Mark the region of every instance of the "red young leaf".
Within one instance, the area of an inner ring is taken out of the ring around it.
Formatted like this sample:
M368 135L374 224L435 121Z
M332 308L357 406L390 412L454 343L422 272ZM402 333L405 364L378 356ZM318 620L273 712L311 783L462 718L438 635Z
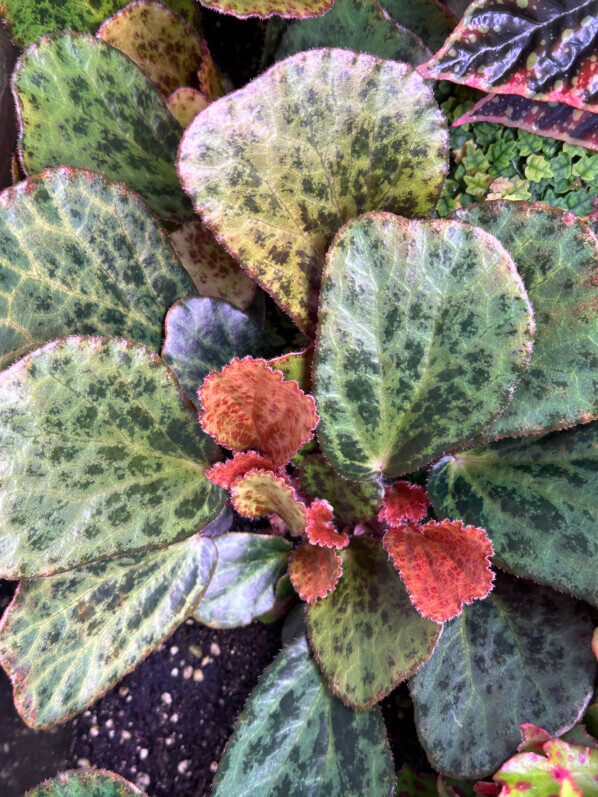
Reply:
M222 487L228 490L236 479L246 474L249 470L258 469L274 471L276 469L271 460L254 451L236 453L232 459L217 463L205 473L206 477L214 484Z
M329 502L323 499L317 499L312 502L307 512L307 523L305 532L308 540L311 544L330 548L341 549L349 545L349 538L347 534L338 532L333 523L333 508Z
M308 603L313 603L319 598L323 598L334 589L342 573L342 561L336 550L306 543L296 549L291 555L289 561L289 573L292 584L301 599Z
M391 528L384 537L384 547L400 573L414 605L423 616L441 623L460 614L464 603L471 603L474 599L484 598L492 589L494 575L489 566L489 558L493 553L492 545L483 529L470 526L464 527L461 521L445 520L441 522L431 521L419 527L408 525Z
M264 359L235 358L219 372L213 372L207 376L198 392L204 411L201 420L203 429L221 445L234 451L240 451L253 448L268 456L275 465L282 465L288 462L301 446L310 439L319 420L313 398L303 393L295 381L285 381L281 373L270 368Z
M392 526L397 526L404 522L418 522L424 519L427 513L430 502L427 494L424 488L406 481L398 481L386 488L383 500L383 506L378 516L379 522L385 522Z
M233 506L239 514L248 517L260 517L272 514L278 515L286 524L293 536L299 536L304 533L307 520L307 510L305 504L298 499L295 491L286 475L278 475L269 470L253 469L234 481L231 488L231 498Z

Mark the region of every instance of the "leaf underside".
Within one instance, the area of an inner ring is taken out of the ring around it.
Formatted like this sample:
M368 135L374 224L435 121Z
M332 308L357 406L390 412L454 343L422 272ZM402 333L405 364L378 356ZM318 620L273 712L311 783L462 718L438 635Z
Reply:
M182 87L177 89L167 97L166 102L167 108L179 123L182 128L186 128L200 111L201 111L210 103L200 90L188 87ZM188 222L190 225L194 222Z
M206 475L211 482L224 488L229 490L235 481L253 469L277 471L277 469L270 459L254 451L247 451L245 452L237 452L234 457L221 462L217 462L209 471L206 471Z
M284 18L302 18L321 15L331 7L334 0L199 0L204 7L240 18L256 17L264 19L275 15Z
M252 469L234 482L231 488L231 501L236 511L243 516L253 518L274 514L282 519L293 536L301 536L304 532L307 519L306 507L298 498L286 475L278 476L270 471L261 469Z
M56 777L45 781L26 793L25 797L133 797L138 794L143 797L145 793L128 781L113 772L93 769L94 770L72 770L59 773Z
M289 567L289 575L293 586L300 598L308 604L312 604L334 590L342 574L342 566L341 559L337 552L331 548L305 543L294 550L290 558Z

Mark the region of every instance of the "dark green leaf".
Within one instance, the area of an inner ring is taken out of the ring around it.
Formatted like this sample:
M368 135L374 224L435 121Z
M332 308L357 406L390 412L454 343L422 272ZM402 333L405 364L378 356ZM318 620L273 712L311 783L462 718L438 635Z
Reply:
M381 0L383 6L393 19L399 24L412 31L423 40L426 45L433 50L439 48L456 24L456 20L452 13L442 4L433 0Z

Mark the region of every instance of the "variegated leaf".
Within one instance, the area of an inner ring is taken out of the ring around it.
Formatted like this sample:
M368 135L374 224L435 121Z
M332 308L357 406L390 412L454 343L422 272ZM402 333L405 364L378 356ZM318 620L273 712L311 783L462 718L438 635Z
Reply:
M334 0L199 0L203 6L240 18L257 17L265 19L275 15L286 18L301 18L322 15L333 5Z
M45 781L26 793L25 797L133 797L137 795L144 797L145 793L134 785L115 773L104 770L91 769L93 770L71 770L59 773L56 777Z

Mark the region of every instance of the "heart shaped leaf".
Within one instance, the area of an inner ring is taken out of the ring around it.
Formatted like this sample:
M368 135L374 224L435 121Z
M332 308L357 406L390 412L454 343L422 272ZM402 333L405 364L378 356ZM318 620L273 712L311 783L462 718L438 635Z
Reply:
M193 291L193 285L175 257L166 235L142 199L121 184L112 183L101 174L61 167L29 179L0 194L0 267L1 279L0 367L5 367L28 351L50 340L73 333L124 336L159 351L165 312L176 299Z
M233 506L238 513L249 518L261 517L274 514L281 518L294 536L301 536L305 530L307 519L307 510L305 506L299 499L286 474L277 475L268 470L252 469L232 484L231 489L231 498Z
M307 522L305 533L308 541L314 545L331 548L340 549L345 548L349 543L349 537L345 532L339 533L335 527L333 522L334 514L333 508L329 502L324 499L317 499L311 503L307 513Z
M495 549L494 562L503 569L578 596L598 607L598 587L595 576L598 565L598 532L595 521L598 510L598 422L534 439L507 440L470 450L441 460L430 475L429 492L437 516L459 517L466 523L481 526L486 529Z
M168 110L164 100L144 73L123 53L93 36L66 31L57 35L45 36L20 57L13 78L21 128L19 143L23 165L29 174L40 172L45 168L64 164L103 172L111 179L124 183L142 195L159 216L181 220L192 218L193 214L179 184L174 163L181 132L180 126Z
M314 391L321 420L317 435L325 455L345 477L363 479L382 472L391 477L414 471L445 452L463 445L492 421L506 405L530 358L534 325L531 306L511 257L494 237L480 229L447 220L413 221L383 213L370 213L344 226L327 255L327 265L322 287L317 350L314 363Z
M0 501L2 520L0 528L0 575L7 579L31 578L73 568L108 557L161 547L192 535L216 517L224 503L225 493L206 479L204 471L218 455L214 445L201 430L193 408L170 371L158 357L140 345L116 339L70 337L38 349L0 374Z
M73 717L105 693L122 677L139 663L191 613L203 595L216 565L217 551L211 540L195 536L183 543L135 557L123 557L91 565L63 574L21 583L13 601L3 616L0 632L0 662L12 680L16 707L25 722L33 728L47 728Z
M427 46L433 50L439 48L456 25L456 19L446 6L436 0L382 0L383 7L395 21L420 37Z
M200 111L201 111L210 103L202 92L190 87L182 87L177 89L167 97L166 102L167 108L180 124L182 128L186 128ZM197 224L194 222L187 222L186 224Z
M275 15L284 18L300 18L316 16L323 14L332 6L334 0L200 0L201 4L207 8L211 9L240 18L257 17L265 19Z
M311 645L322 670L333 691L348 705L360 709L368 708L392 691L398 683L411 676L432 653L441 631L441 626L420 616L412 605L408 594L379 541L365 537L354 537L349 548L342 552L343 574L334 592L307 609L307 626Z
M233 458L221 462L217 462L210 470L206 471L206 476L211 482L228 490L237 479L243 476L253 469L267 470L276 471L277 469L270 459L261 455L254 451L237 452Z
M290 558L289 567L289 573L292 584L299 597L308 604L313 604L319 599L324 597L334 590L342 574L342 560L338 553L331 547L326 547L305 543L294 550Z
M213 540L218 550L217 566L208 588L194 614L195 619L208 626L215 628L235 628L247 625L273 608L276 602L275 588L279 578L287 567L291 544L282 538L270 535L240 532L233 532L218 536Z
M27 792L25 797L133 797L139 794L143 797L145 793L128 781L116 774L105 770L72 770L59 773L56 777L45 781L41 784Z
M425 489L419 485L413 484L407 481L397 481L385 489L382 508L378 516L379 522L384 522L391 526L397 526L405 522L420 522L427 516L430 501Z
M282 61L242 89L219 100L204 110L185 132L179 154L179 170L182 182L207 226L243 266L308 334L314 330L323 257L336 231L348 220L367 210L382 209L413 216L429 216L435 208L447 166L447 137L444 118L437 107L431 90L410 66L338 49L321 49L298 54Z
M431 658L418 672L410 683L419 737L433 766L444 773L457 777L476 778L491 773L516 751L520 740L519 722L532 722L558 735L574 725L591 696L596 666L589 644L592 631L591 616L583 604L548 589L504 575L498 575L495 588L487 598L465 608L462 615L445 624L443 634Z
M242 792L246 797L259 797L288 790L290 784L301 784L302 793L317 797L342 794L346 797L386 797L393 792L394 769L381 712L377 708L367 712L353 712L330 693L309 653L305 637L301 637L285 648L265 672L243 711L217 771L213 791L214 797L228 797Z

